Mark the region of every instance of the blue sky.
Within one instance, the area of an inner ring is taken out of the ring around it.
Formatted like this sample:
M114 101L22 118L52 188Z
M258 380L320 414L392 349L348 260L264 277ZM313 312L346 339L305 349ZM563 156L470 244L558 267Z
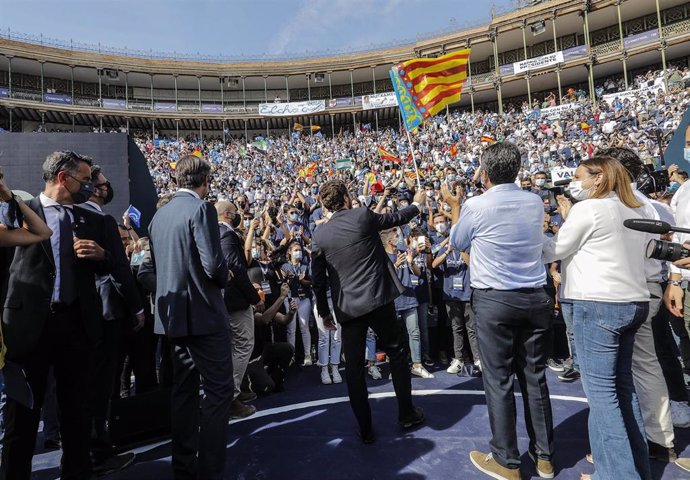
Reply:
M236 55L278 55L333 50L362 49L387 43L415 39L417 35L444 30L454 25L460 30L465 23L488 22L492 3L501 11L516 6L517 0L280 0L51 0L0 0L0 29L32 34L42 34L47 37L107 45L113 47L154 51Z

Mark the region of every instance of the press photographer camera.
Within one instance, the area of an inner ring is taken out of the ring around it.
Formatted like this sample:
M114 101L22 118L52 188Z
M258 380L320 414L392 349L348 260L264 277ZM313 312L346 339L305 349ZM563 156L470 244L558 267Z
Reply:
M665 261L673 262L690 257L690 251L681 244L667 241L653 239L649 241L646 250L646 256L649 258ZM633 230L656 234L664 234L672 232L686 233L690 233L690 229L685 229L673 226L666 222L662 221L643 219L630 219L624 221L624 226Z

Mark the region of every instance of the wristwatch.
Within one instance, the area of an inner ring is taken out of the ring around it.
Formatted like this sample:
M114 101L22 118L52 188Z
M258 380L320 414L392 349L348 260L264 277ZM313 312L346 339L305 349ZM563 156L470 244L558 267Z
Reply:
M682 282L681 281L671 280L670 283L674 286L681 287Z

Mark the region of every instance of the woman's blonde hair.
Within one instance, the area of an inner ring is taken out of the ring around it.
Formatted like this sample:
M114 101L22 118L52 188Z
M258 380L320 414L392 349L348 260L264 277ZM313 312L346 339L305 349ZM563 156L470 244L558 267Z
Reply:
M590 194L589 198L607 198L611 192L615 192L623 204L631 208L640 208L642 205L634 196L630 182L630 178L622 164L615 158L608 156L596 156L581 162L580 165L592 176L602 174L602 181L599 186L595 188L594 192Z

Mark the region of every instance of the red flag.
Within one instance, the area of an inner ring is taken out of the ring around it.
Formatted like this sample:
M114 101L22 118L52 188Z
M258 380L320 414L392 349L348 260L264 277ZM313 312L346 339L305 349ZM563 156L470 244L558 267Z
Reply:
M382 147L378 145L378 153L381 159L385 161L389 161L395 163L401 163L401 160L393 154Z
M453 144L450 149L450 154L452 157L456 157L458 152L458 149L457 144Z

